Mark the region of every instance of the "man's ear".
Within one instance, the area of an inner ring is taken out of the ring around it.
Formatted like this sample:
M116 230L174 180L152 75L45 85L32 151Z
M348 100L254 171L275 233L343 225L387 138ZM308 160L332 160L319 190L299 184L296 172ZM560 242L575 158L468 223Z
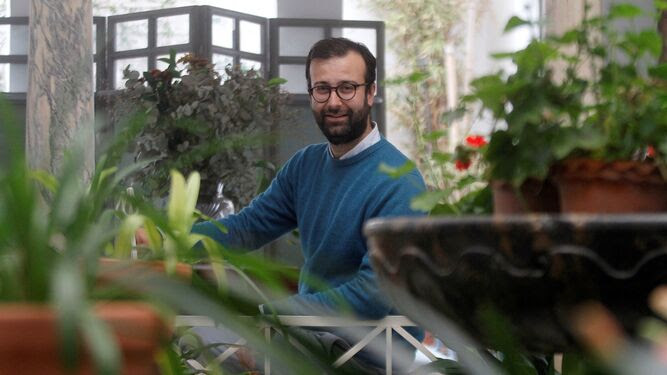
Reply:
M373 83L372 84L368 86L366 93L367 97L367 102L369 106L372 106L374 102L374 98L376 93L376 85L377 84Z

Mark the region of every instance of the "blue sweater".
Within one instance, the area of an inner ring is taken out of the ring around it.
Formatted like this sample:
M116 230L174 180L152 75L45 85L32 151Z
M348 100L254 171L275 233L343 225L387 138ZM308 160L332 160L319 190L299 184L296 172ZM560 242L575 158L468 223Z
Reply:
M294 229L299 229L304 261L300 276L298 294L272 304L278 313L285 314L314 315L327 310L336 311L341 308L349 308L361 318L378 319L394 312L378 288L369 260L367 244L362 232L364 222L371 218L420 214L410 209L410 200L425 189L421 175L415 170L397 179L393 179L378 169L381 163L396 167L403 165L408 159L386 140L382 140L349 159L339 160L331 158L327 144L311 145L299 151L284 165L268 189L237 214L220 221L229 230L225 235L210 223L197 224L193 231L208 235L223 244L233 248L255 249ZM324 282L331 288L327 290L317 289L309 282L311 278Z

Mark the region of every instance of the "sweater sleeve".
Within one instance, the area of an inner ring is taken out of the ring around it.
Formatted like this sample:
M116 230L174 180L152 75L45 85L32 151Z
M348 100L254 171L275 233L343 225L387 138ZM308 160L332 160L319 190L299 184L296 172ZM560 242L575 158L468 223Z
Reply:
M273 302L271 306L278 314L291 315L335 315L345 311L350 312L357 316L369 319L378 319L388 315L391 309L390 303L378 288L374 273L371 267L368 254L365 254L356 276L335 288L315 293L293 295L287 298Z
M373 319L378 319L387 315L392 311L392 307L387 297L383 294L378 285L375 273L371 266L368 252L365 253L354 277L332 289L314 293L293 295L285 299L274 302L272 306L278 314L299 315L328 315L347 310L362 318ZM379 194L369 208L370 212L367 218L424 215L409 208L413 197L425 190L423 180L419 174L411 174L394 183L390 189L385 190L384 194Z
M277 238L296 227L297 222L294 204L295 201L292 174L297 172L293 165L298 153L280 170L265 192L259 195L246 207L236 214L217 221L227 229L227 233L223 233L211 222L196 223L191 232L207 235L222 244L231 248L252 250L260 247Z

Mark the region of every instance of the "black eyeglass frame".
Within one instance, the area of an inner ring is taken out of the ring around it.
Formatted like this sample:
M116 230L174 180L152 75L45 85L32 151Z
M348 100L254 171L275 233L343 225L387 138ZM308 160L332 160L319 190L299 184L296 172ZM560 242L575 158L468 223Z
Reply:
M363 86L368 86L372 84L368 82L360 83L345 82L336 86L319 85L309 88L308 91L309 95L318 103L326 103L331 97L332 90L333 92L334 90L336 94L341 100L346 101L352 100L356 95L358 87ZM350 98L346 99L342 97L338 91L339 87L344 85L350 85L354 87L354 93ZM327 87L329 90L326 99L321 101L315 98L313 94L313 90L318 87Z

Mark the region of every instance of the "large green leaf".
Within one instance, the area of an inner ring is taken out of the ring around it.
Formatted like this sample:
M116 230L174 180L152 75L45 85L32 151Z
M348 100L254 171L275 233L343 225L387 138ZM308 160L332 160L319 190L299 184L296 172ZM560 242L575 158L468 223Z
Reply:
M504 32L508 32L520 26L527 25L531 25L531 22L523 19L517 16L512 16L508 21L504 29Z
M378 168L379 172L386 174L392 178L397 179L415 170L416 166L414 162L408 160L402 165L398 167L393 167L385 163L381 163Z
M435 191L428 191L421 194L413 198L410 205L411 209L415 211L429 212L441 202L441 201L452 193L450 191L440 190Z
M667 80L667 63L663 63L652 68L651 66L649 69L649 74L653 77L665 80Z
M620 4L615 4L610 8L609 13L609 17L614 18L632 18L640 16L642 13L641 7L627 3L622 3Z

